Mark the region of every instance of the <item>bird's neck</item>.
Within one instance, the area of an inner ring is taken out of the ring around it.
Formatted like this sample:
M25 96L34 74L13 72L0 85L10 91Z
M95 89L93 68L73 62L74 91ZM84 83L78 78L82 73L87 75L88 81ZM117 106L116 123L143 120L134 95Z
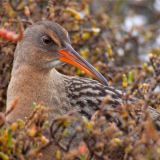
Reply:
M17 100L17 104L15 109L8 115L7 120L11 121L15 121L18 118L23 118L29 115L33 107L32 106L34 102L39 104L40 103L50 107L60 107L61 100L60 100L58 96L66 97L61 93L65 90L63 87L63 76L60 74L54 69L46 71L47 70L41 70L33 67L29 65L25 65L25 64L20 67L14 64L14 66L12 72L11 79L8 87L7 96L7 110L9 109L14 101Z

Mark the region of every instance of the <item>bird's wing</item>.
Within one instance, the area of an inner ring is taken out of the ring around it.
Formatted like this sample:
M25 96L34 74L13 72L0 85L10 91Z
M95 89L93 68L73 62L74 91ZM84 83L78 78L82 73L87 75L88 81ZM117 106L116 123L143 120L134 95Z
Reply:
M89 117L97 110L105 96L109 95L109 100L108 104L110 104L110 106L115 107L123 102L122 101L121 97L123 95L117 90L111 87L102 85L102 84L97 81L85 78L74 77L70 77L70 78L67 77L64 79L66 83L65 82L67 96L69 99L71 106L76 107L77 107L82 114L88 117Z
M122 103L122 92L112 87L106 86L105 86L97 81L85 78L75 77L65 77L64 79L65 83L67 96L69 99L71 106L78 108L79 112L83 115L89 118L92 116L95 111L99 109L100 105L103 100L105 96L109 95L110 97L108 103L107 107L115 107ZM148 111L150 114L157 128L160 130L160 113L155 109L151 107L148 107Z

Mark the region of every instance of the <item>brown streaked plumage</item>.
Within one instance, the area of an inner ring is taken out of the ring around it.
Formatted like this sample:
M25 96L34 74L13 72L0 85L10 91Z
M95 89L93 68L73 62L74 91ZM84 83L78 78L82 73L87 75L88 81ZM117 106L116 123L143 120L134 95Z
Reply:
M111 95L110 106L114 107L122 103L121 96L122 96L119 91L108 86L107 80L98 72L86 61L80 57L80 56L71 46L67 31L55 22L46 21L42 21L35 24L26 29L24 36L17 46L14 57L14 61L11 78L8 89L7 96L7 111L10 105L14 100L18 98L17 106L7 117L7 121L12 122L19 118L23 119L29 115L32 110L32 106L33 102L42 103L52 109L49 115L49 121L51 122L52 118L54 118L59 115L61 115L75 108L83 115L90 117L96 109L97 110L103 98L107 95ZM55 67L61 63L61 61L74 65L82 69L100 81L101 83L97 81L89 79L76 77L72 77L63 75L56 71ZM150 112L154 119L157 120L159 116L158 112L151 108Z

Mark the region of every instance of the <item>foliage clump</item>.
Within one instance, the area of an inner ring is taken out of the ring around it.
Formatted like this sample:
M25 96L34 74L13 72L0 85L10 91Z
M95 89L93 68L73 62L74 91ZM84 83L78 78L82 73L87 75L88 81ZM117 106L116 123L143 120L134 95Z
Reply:
M36 106L28 119L24 120L19 120L6 126L2 126L5 122L5 113L0 113L0 159L4 160L15 159L25 160L26 159L37 159L42 156L43 150L47 149L50 145L54 144L55 148L54 158L58 160L71 160L77 157L82 160L94 159L99 160L140 159L153 159L157 160L160 159L160 140L159 136L160 122L159 113L154 117L149 110L150 106L160 112L160 49L155 44L159 29L157 11L151 10L147 7L154 4L150 1L138 2L126 1L92 1L87 0L77 1L73 0L27 1L2 0L0 11L0 17L1 27L19 33L19 23L25 28L29 25L37 21L46 19L56 21L65 27L69 32L73 46L77 50L108 78L110 84L123 90L125 93L122 98L123 104L114 108L106 108L110 97L106 97L100 107L90 119L81 116L77 113L71 112L54 119L50 126L47 121L48 117L48 109L40 105ZM0 111L4 110L6 99L6 91L10 76L11 66L13 59L13 55L16 43L6 41L0 38ZM142 11L148 15L148 24L133 28L129 31L123 28L128 14L140 14ZM63 73L73 75L77 74L85 76L81 71L72 67L66 65L57 69ZM148 61L141 61L141 56L147 57ZM49 134L51 136L46 136L46 129ZM128 13L130 9L132 12Z

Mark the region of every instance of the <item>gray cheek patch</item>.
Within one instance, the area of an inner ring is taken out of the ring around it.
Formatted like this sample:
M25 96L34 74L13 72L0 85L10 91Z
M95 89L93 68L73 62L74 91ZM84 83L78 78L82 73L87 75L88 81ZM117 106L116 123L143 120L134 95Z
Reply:
M50 68L54 68L64 63L62 63L62 62L57 59L54 60L49 62L47 62L46 67Z

